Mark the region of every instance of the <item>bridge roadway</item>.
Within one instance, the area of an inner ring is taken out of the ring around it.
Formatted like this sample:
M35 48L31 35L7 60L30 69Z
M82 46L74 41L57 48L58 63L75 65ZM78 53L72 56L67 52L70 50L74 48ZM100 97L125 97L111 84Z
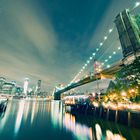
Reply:
M72 89L86 84L91 82L105 78L109 78L111 79L116 77L114 75L119 71L120 71L123 65L123 63L124 62L120 61L119 62L109 68L103 70L99 73L97 73L93 75L87 77L75 83L73 83L70 85L66 87L65 88L58 91L54 93L54 100L60 100L61 98L61 94L67 91Z

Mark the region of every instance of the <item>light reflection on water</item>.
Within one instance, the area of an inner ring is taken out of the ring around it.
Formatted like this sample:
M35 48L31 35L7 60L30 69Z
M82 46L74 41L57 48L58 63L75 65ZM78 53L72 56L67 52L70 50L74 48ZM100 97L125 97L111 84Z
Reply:
M87 125L82 125L78 123L76 123L75 118L75 116L70 115L72 114L66 113L64 117L64 119L63 123L66 129L72 132L73 132L74 135L77 139L82 140L87 140L92 139L92 129L91 128L86 126Z
M0 140L16 140L33 139L35 140L40 139L44 139L44 138L53 140L54 139L78 140L113 140L120 140L131 139L135 138L135 140L140 137L139 130L135 129L132 130L127 128L123 126L119 126L114 123L105 122L100 120L98 120L92 117L84 116L76 116L69 113L66 113L64 107L62 103L58 101L47 102L41 101L35 101L17 100L9 101L6 111L4 115L1 115L0 124Z
M16 122L15 123L15 127L14 131L15 135L17 134L20 128L21 123L23 115L24 108L25 102L26 101L22 100L19 102L19 107L17 113Z

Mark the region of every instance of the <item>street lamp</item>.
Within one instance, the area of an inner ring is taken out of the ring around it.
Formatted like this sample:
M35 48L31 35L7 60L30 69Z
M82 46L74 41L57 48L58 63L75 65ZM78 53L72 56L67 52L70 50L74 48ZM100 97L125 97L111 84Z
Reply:
M109 33L111 33L113 30L114 29L109 29Z
M104 44L101 42L100 45L101 46Z
M127 95L125 91L121 92L122 97L123 96L126 96Z
M140 6L140 2L136 2L135 4L135 8L139 6Z
M100 97L101 93L100 90L98 93L97 91L98 97L98 101L100 101Z
M93 97L97 96L96 95L95 92L92 93Z
M131 93L134 93L136 91L133 89L131 89Z

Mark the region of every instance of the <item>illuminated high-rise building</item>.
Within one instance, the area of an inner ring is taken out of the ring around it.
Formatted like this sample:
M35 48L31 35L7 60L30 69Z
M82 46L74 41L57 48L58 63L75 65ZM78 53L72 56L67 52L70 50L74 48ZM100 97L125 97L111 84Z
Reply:
M128 9L125 10L118 14L115 20L115 22L118 32L120 41L122 48L123 55L124 59L132 60L130 59L135 57L133 56L138 56L140 51L140 17L139 15L135 16L131 14L130 13Z
M6 81L6 78L2 77L0 77L0 90L1 90L3 85Z
M29 78L25 78L24 83L23 92L26 96L27 94L29 81Z
M38 80L37 85L37 92L39 93L41 90L41 80Z

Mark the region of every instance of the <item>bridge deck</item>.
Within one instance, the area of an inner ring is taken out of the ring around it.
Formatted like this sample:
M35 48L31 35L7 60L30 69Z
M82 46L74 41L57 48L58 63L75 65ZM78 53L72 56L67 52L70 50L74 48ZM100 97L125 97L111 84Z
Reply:
M89 76L75 83L73 83L69 86L67 86L67 87L56 92L53 94L57 97L58 95L58 98L61 94L62 93L63 93L74 88L78 87L82 85L84 85L91 82L102 79L102 77L107 78L114 78L114 76L117 72L121 70L123 63L124 62L120 61L118 63L109 68L102 71L100 72L102 73L98 73L94 75Z

